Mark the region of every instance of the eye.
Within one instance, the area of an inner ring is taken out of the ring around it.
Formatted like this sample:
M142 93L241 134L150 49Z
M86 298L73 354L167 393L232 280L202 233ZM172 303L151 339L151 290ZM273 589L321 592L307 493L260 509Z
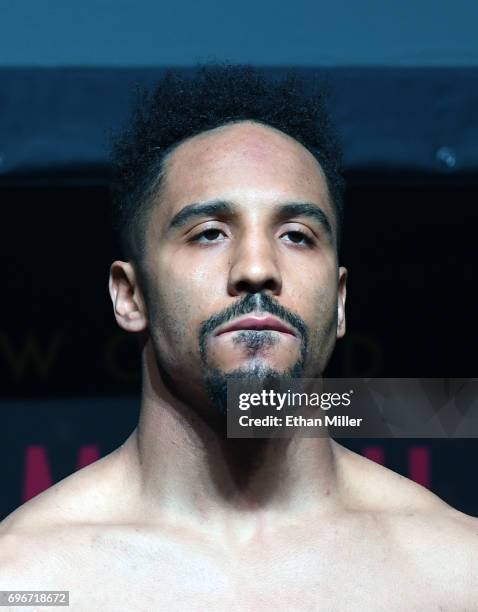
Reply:
M205 243L209 243L222 241L226 237L223 231L217 228L208 228L198 234L192 238L192 241L205 244ZM223 237L220 240L219 237L221 236Z
M303 232L296 230L292 230L287 232L282 236L289 236L289 239L285 241L302 246L313 246L313 240L307 235Z

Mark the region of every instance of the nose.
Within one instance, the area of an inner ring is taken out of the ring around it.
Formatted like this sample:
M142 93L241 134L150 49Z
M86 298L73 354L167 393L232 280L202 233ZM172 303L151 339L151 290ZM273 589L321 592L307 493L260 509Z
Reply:
M265 235L265 233L256 229L250 231L244 236L238 239L231 260L228 281L228 291L230 295L237 296L247 293L255 293L267 290L275 295L281 294L282 286L282 279L276 250L273 237Z

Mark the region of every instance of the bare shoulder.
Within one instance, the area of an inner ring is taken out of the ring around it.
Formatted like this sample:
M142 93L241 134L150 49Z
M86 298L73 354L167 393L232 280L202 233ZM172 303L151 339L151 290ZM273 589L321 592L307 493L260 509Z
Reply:
M403 565L413 569L416 576L433 591L441 593L445 601L451 609L462 610L473 610L478 604L478 519L455 510L443 502L444 507L439 507L433 504L428 511L423 509L389 514L387 519L393 539L400 554Z
M42 576L40 589L45 589L45 575L49 574L54 575L54 568L61 565L74 548L75 542L83 544L104 521L114 521L128 503L125 495L118 495L118 491L128 491L125 481L127 477L118 456L118 450L69 476L21 506L0 523L0 587L8 582L9 588L16 588L18 580L24 586L26 577L34 582L38 571Z
M424 532L432 532L439 527L444 537L455 537L464 544L473 544L478 536L478 518L464 514L451 506L433 492L409 479L393 471L341 446L337 445L334 449L338 457L338 476L340 485L351 505L358 510L374 511L383 516L387 516L398 525L409 519L416 522Z
M392 547L403 566L411 567L430 587L436 586L447 593L458 609L475 609L478 601L478 518L467 515L452 507L432 492L409 479L340 446L339 453L343 484L350 498L360 511L370 511L378 516Z
M121 453L121 447L99 460L65 478L21 506L0 523L0 536L10 532L25 533L47 529L52 525L83 522L94 520L101 521L102 517L106 515L111 519L110 512L114 509L120 511L121 503L115 493L122 491L121 500L133 484L128 478L127 467ZM128 489L123 487L128 483Z

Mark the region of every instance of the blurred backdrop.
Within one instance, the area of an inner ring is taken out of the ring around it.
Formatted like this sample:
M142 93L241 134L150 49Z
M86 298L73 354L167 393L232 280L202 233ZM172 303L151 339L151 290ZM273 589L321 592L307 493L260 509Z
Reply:
M476 375L477 311L476 291L478 206L478 4L474 2L335 2L253 3L247 0L231 8L218 2L182 3L84 1L75 5L54 0L37 4L22 0L2 5L0 25L0 172L2 292L0 334L0 424L3 434L0 450L0 518L43 489L120 445L135 425L139 404L139 357L134 340L116 327L107 289L109 265L119 254L110 223L108 146L113 132L125 121L138 87L153 84L170 65L190 73L197 61L224 60L260 64L272 77L296 65L309 84L320 78L330 92L329 106L342 138L347 183L345 228L341 263L349 269L346 337L338 344L327 375L355 377L471 377ZM423 484L463 512L478 515L475 467L478 462L478 440L342 440L348 446Z

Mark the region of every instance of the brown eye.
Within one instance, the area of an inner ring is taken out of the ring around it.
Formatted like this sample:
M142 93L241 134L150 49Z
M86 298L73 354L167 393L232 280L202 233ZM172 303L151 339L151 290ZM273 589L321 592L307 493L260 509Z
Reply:
M289 236L289 240L286 240L286 242L291 242L295 244L308 246L314 243L305 233L298 231L290 231L283 235L285 236Z
M224 232L217 228L208 228L196 236L192 239L196 242L204 243L221 241L225 236ZM220 236L223 236L223 238L219 239Z

